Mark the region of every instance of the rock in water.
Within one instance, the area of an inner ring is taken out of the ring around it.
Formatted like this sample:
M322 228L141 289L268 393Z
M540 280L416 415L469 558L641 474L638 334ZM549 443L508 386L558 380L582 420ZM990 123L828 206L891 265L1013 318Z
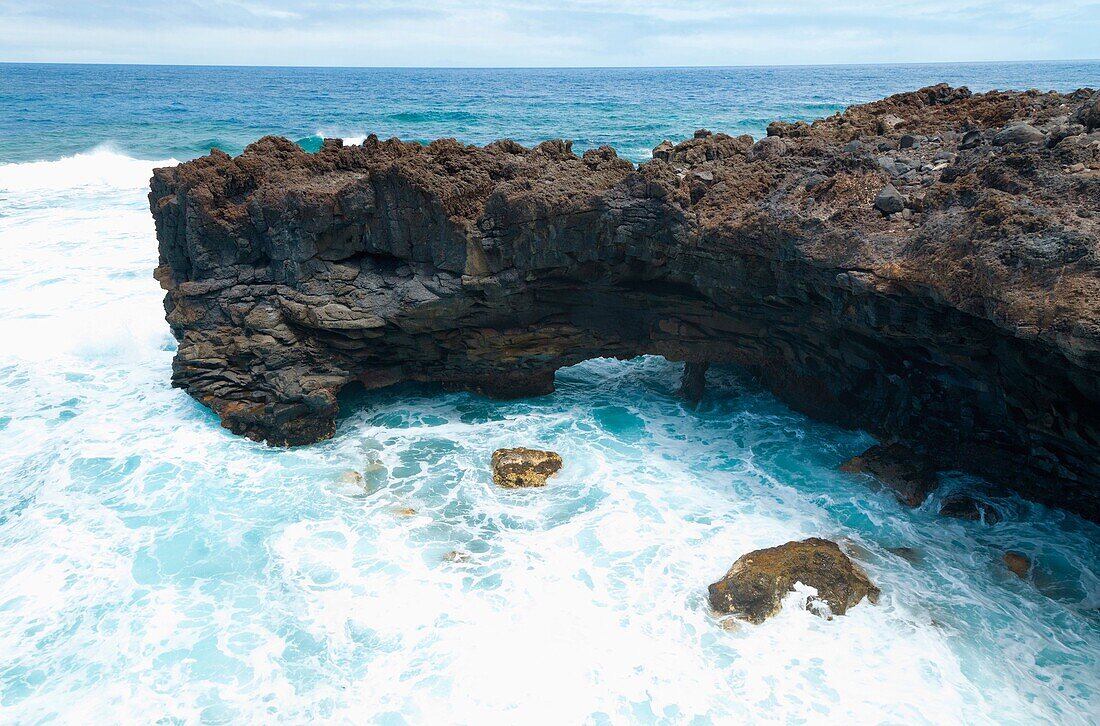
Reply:
M905 560L911 564L919 564L923 559L922 553L918 550L911 547L900 546L898 547L891 547L885 548L891 553Z
M1013 551L1004 553L1003 560L1007 568L1017 576L1022 579L1026 579L1031 567L1031 561L1027 556L1021 553Z
M980 521L991 525L1000 522L1000 516L992 506L965 494L954 494L945 498L941 504L939 514L945 516L972 521Z
M862 105L810 125L775 123L764 142L715 132L656 148L655 159L636 167L605 146L576 155L565 140L527 148L507 140L476 148L446 139L424 144L369 138L361 145L328 144L311 154L287 140L266 136L235 159L221 152L153 172L150 202L161 250L156 276L165 289L167 320L179 343L172 368L172 382L215 411L227 429L275 445L305 445L334 435L341 388L423 381L500 398L550 394L556 370L592 358L650 355L744 365L786 403L807 414L933 453L938 469L961 469L1007 485L1027 496L1100 518L1100 266L1098 258L1100 175L1064 173L1064 167L1097 163L1092 135L1081 133L1058 143L960 149L959 129L973 130L980 141L1025 118L1045 130L1073 118L1091 119L1091 94L981 93L940 85ZM922 140L897 157L903 134ZM903 224L882 224L882 213L910 218ZM854 138L868 153L844 152Z
M833 615L842 615L866 596L872 603L877 602L880 591L870 582L865 573L844 554L836 543L818 538L794 541L775 547L754 551L740 557L721 580L709 586L709 601L715 611L722 614L731 614L757 624L779 611L782 600L798 582L817 589L819 599L827 603Z
M705 392L706 382L706 374L709 364L705 362L689 362L685 363L684 370L682 375L680 393L683 398L693 405L698 403L702 398Z
M547 479L559 471L563 464L561 457L556 452L520 448L498 449L492 456L493 480L499 485L506 488L543 487Z
M882 484L892 490L900 502L911 507L919 507L938 484L935 468L924 458L917 455L910 449L900 444L874 445L860 455L852 458L841 465L840 470L851 473L862 473L870 475Z

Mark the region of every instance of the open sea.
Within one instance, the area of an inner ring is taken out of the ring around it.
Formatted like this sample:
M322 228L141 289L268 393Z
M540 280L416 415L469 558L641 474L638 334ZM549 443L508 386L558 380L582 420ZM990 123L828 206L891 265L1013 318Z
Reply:
M737 368L712 369L709 393L695 411L674 396L681 366L656 358L591 361L559 372L555 395L509 403L407 385L348 400L334 440L287 451L233 437L204 407L168 384L175 343L163 318L162 292L152 277L158 251L146 198L150 170L221 148L233 154L263 134L281 134L315 150L323 137L455 138L478 145L505 136L527 144L570 137L577 151L607 143L638 163L663 139L682 140L698 128L761 135L771 119L811 120L859 102L941 81L982 89L1100 87L1100 62L795 68L495 70L319 69L29 65L0 65L0 722L211 724L294 722L525 724L890 723L1096 724L1100 710L1100 526L949 474L943 492L973 488L987 495L1003 517L993 526L938 517L938 495L913 511L836 468L872 443L870 436L817 423L786 408ZM865 602L832 621L811 615L794 593L778 616L758 626L721 623L709 612L705 589L746 551L819 535L845 544L884 593L877 607ZM505 491L492 484L488 459L494 448L519 445L552 448L564 456L565 469L541 491ZM1028 582L1011 575L1000 560L1007 549L1026 553L1036 564ZM912 561L888 552L913 547Z

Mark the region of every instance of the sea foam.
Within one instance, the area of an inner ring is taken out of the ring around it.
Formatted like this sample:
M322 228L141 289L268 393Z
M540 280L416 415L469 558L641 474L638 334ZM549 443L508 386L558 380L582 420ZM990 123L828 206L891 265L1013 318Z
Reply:
M145 195L153 163L101 149L64 160L0 166L0 341L0 550L0 713L8 722L81 721L96 713L118 720L226 723L271 719L490 723L778 721L1035 722L1088 723L1100 708L1100 590L1097 525L1011 497L993 498L1006 520L993 527L938 518L935 500L914 511L836 471L837 464L871 443L868 436L818 424L791 412L734 368L714 371L712 393L693 411L674 397L679 367L658 358L593 361L559 372L557 394L508 404L411 385L348 399L334 440L294 450L273 449L232 436L202 406L169 386L173 346L152 272L158 255ZM805 592L790 595L780 615L758 626L719 620L707 608L705 588L746 551L809 536L833 537L850 550L884 593L879 605L862 604L829 621L804 610ZM487 464L495 447L544 446L563 454L565 469L541 491L506 491L493 486ZM1018 581L999 562L1005 549L1022 549L1037 562L1033 582ZM914 565L886 550L911 546L923 555ZM979 484L958 476L948 486Z

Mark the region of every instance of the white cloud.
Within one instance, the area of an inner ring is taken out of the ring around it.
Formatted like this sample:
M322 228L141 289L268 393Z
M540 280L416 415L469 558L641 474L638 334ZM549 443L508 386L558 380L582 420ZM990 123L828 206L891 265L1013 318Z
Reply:
M784 0L780 2L733 0L495 0L330 0L81 0L0 0L0 60L46 61L51 60L233 64L470 66L609 65L708 65L1096 58L1100 27L1100 0L1003 0L895 0L890 3L868 0Z

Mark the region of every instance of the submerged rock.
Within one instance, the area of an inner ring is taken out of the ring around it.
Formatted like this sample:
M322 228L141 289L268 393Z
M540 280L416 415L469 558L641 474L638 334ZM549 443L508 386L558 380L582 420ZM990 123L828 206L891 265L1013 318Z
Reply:
M861 454L843 463L840 467L842 472L867 474L892 491L900 502L911 507L919 507L938 485L936 471L926 459L917 455L911 449L900 444L895 443L884 445L874 445Z
M548 478L558 472L563 464L561 457L556 452L520 448L498 449L492 456L493 480L499 485L506 488L523 488L544 486Z
M1079 134L1057 143L965 148L1027 118L1037 129L1093 120L1092 93L979 93L939 85L858 106L811 124L772 124L764 141L712 132L655 149L655 159L636 166L605 146L577 155L567 141L549 141L530 149L509 140L476 147L445 138L426 144L368 138L362 145L330 144L311 154L286 139L264 137L235 158L220 152L154 172L149 198L161 254L155 276L166 291L166 318L178 342L171 381L214 410L231 431L276 445L309 444L335 434L341 388L420 381L505 399L552 393L555 370L595 357L632 358L643 354L744 365L784 402L810 415L934 452L939 469L960 469L1005 484L1030 497L1100 517L1100 269L1095 242L1100 235L1100 174L1066 174L1065 167L1098 164L1093 135ZM904 134L922 140L899 156ZM865 153L845 152L852 139L861 139ZM899 223L883 224L881 214L900 215Z
M449 563L460 564L466 563L470 561L471 557L470 553L462 550L451 550L443 555L442 560Z
M800 582L817 590L817 599L828 604L831 614L842 615L865 597L876 603L880 592L870 581L865 573L844 554L836 543L818 537L800 541L794 541L775 547L754 551L740 557L722 579L709 586L709 601L715 611L722 614L731 614L757 624L779 611L783 598Z
M353 470L348 470L343 472L338 476L337 480L339 484L347 485L364 486L364 477L359 471Z
M945 498L940 504L939 515L972 521L980 521L991 525L1000 522L1000 516L993 506L965 494L954 494Z
M1008 551L1003 555L1003 560L1007 568L1018 577L1022 579L1026 579L1031 568L1031 560L1025 555L1021 553L1013 551Z
M904 546L886 548L888 552L895 555L911 564L919 564L923 559L923 555L918 549Z

